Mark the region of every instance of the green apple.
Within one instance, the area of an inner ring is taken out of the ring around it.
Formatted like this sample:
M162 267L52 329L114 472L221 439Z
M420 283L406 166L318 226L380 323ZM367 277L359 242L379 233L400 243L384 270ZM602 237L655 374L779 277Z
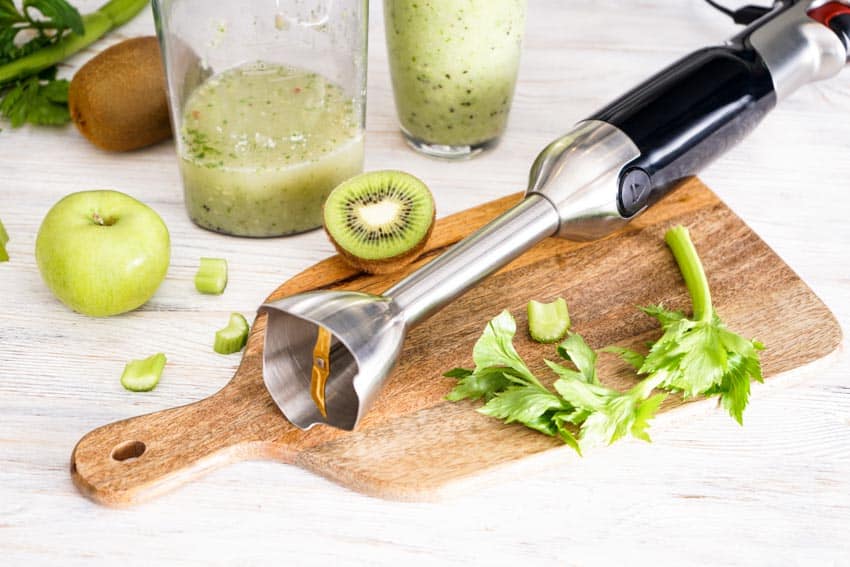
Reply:
M168 230L160 216L152 208L127 195L116 191L101 190L79 192L66 196L52 207L41 224L36 241L36 258L42 278L56 297L71 309L90 316L109 316L133 310L145 303L155 292L166 275L170 258L170 240Z

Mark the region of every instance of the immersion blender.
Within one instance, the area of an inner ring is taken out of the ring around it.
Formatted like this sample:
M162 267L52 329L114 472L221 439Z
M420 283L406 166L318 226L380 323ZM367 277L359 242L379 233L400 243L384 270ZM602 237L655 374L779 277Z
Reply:
M302 430L322 423L348 430L353 429L369 408L398 359L406 332L547 236L556 236L576 240L598 239L619 228L742 139L779 102L804 85L837 75L850 59L850 0L780 0L765 14L724 45L700 49L668 67L602 109L544 149L533 164L525 198L520 203L380 295L343 291L317 291L291 296L259 307L268 315L263 361L265 386L286 417ZM319 361L324 372L322 409L311 395L311 373ZM317 340L330 331L330 354L316 361Z

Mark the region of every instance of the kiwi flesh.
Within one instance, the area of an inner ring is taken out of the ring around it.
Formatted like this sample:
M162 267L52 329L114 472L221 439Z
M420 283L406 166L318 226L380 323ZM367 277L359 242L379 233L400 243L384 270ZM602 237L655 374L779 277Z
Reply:
M165 76L157 37L146 36L127 40L110 47L88 61L74 76L69 86L68 101L71 118L80 132L95 145L103 149L113 151L127 151L150 145L171 137L171 127L169 118Z
M330 239L342 257L353 266L368 273L381 274L391 273L399 270L414 260L426 244L434 225L435 211L433 196L428 188L421 180L405 172L389 170L364 173L347 180L334 189L325 202L323 216L325 229Z

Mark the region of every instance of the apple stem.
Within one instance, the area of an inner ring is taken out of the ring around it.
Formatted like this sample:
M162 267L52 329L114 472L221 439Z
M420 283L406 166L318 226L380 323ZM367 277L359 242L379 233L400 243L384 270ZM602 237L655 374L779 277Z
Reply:
M105 217L101 216L98 212L93 212L91 216L94 223L100 226L111 226L115 224L116 220L112 217Z

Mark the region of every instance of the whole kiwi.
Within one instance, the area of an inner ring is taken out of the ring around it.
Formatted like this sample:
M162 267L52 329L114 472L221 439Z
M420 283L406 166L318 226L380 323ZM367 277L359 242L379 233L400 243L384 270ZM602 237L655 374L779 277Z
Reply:
M127 151L150 145L169 138L171 134L164 70L157 37L145 36L126 40L105 50L86 63L74 76L69 87L68 101L71 117L79 131L96 146L109 151Z

